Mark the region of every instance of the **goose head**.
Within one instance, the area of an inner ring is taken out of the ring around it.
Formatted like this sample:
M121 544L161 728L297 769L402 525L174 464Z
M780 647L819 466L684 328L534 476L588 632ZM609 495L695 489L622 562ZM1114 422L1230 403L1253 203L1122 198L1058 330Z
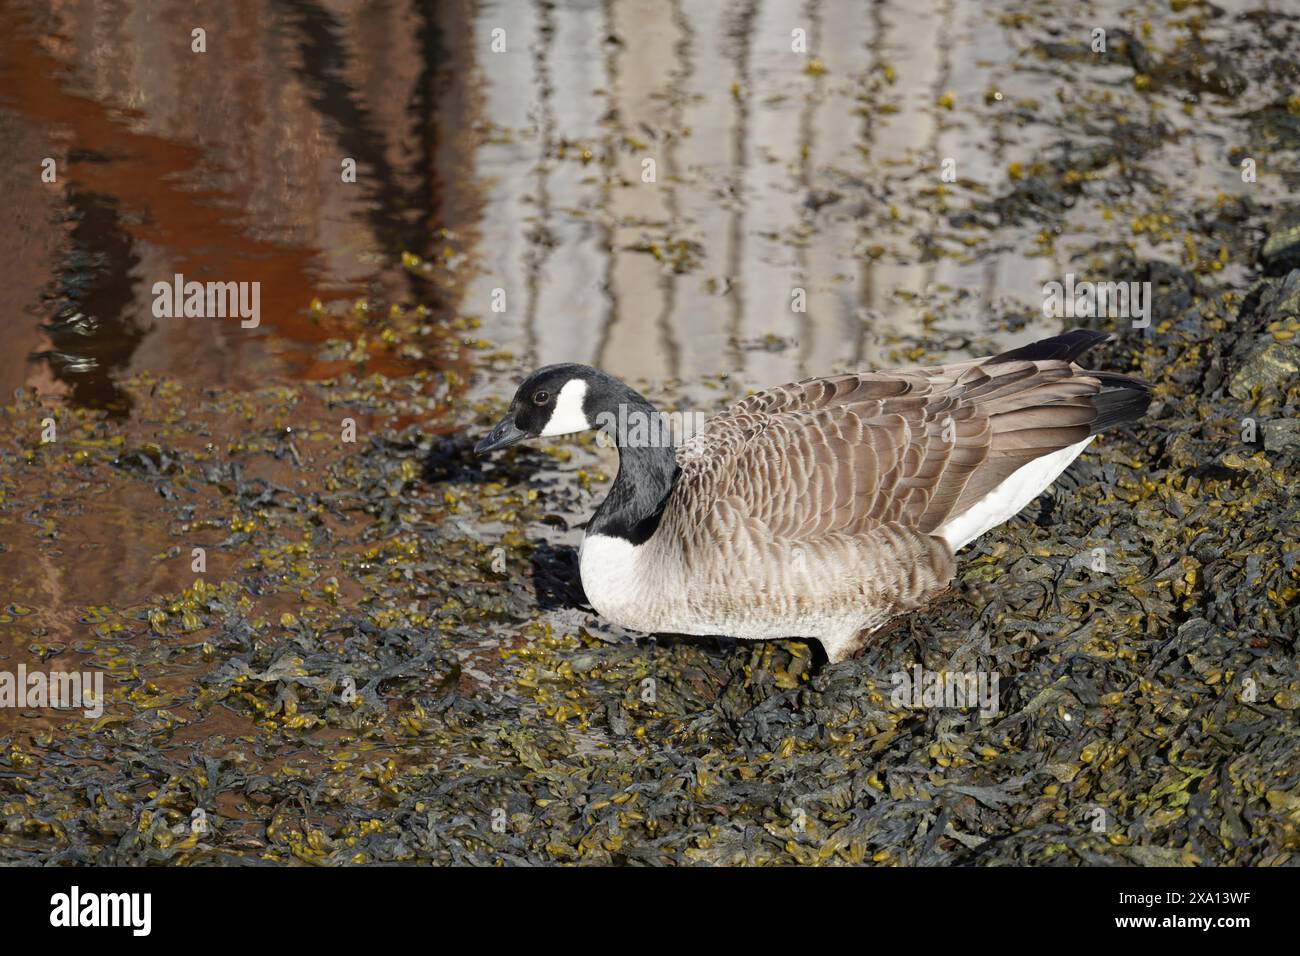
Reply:
M576 364L549 365L534 372L519 386L506 414L475 447L475 452L480 455L508 447L529 438L559 436L593 429L601 411L611 406L616 407L624 386L615 379L596 369Z

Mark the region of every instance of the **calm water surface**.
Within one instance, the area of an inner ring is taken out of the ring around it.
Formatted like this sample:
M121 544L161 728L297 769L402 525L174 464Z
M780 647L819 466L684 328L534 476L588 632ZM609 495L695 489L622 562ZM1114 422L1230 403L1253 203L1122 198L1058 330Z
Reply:
M1076 65L1035 52L1036 42L1086 37L1093 24L1135 28L1145 15L1176 20L1164 4L1092 4L1066 16L1036 3L917 0L508 2L190 2L9 0L0 6L0 131L11 243L0 266L0 303L11 344L0 356L0 389L27 384L52 397L131 414L114 382L140 369L234 387L336 374L342 366L324 344L366 336L372 370L393 373L465 359L453 349L374 347L388 308L426 306L429 317L407 322L408 343L455 318L479 318L483 338L531 363L578 359L647 382L732 372L749 385L889 361L888 347L933 327L957 348L1010 344L1041 332L1001 320L1039 309L1042 282L1061 277L1082 250L1132 238L1127 217L1080 200L1046 244L1035 222L955 229L949 213L1005 189L1010 165L1089 145L1086 120L1072 143L1062 143L1062 91ZM1166 170L1186 200L1245 188L1223 154L1233 139L1227 122L1244 104L1206 97L1190 117L1158 102L1151 114L1172 124ZM153 318L151 285L178 272L191 279L260 281L262 326L250 331L229 320ZM42 183L36 172L43 156L58 160L58 183ZM1110 67L1117 96L1131 85L1131 67ZM954 158L958 182L940 185L940 163ZM358 182L341 182L340 163L356 159ZM207 53L191 52L193 28L206 29ZM437 264L431 271L403 266L403 253ZM808 53L791 52L793 30L805 30ZM1223 19L1201 27L1205 37L1230 28ZM1112 120L1099 103L1095 136Z

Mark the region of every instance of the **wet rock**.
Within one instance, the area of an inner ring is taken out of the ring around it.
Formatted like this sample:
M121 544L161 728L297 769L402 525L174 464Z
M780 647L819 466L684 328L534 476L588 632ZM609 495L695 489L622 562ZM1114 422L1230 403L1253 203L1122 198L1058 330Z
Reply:
M1260 428L1265 449L1270 452L1293 451L1300 449L1300 419L1287 418L1264 422Z
M1268 281L1261 284L1257 312L1264 321L1260 323L1260 327L1291 317L1300 316L1300 269L1293 269L1283 276L1280 281Z
M1300 265L1300 208L1294 208L1287 211L1277 219L1271 228L1260 251L1260 259L1270 271L1293 269Z
M1250 401L1258 391L1270 387L1280 387L1293 380L1300 372L1300 347L1271 341L1255 352L1229 379L1228 393L1241 401Z

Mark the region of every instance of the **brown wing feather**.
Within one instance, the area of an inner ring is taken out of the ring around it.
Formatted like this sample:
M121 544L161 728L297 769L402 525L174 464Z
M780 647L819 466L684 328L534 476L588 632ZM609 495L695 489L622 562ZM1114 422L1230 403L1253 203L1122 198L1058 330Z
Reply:
M1102 389L1100 380L1068 360L977 362L895 372L840 375L779 386L750 396L708 422L703 432L680 449L681 491L705 500L727 498L778 538L807 540L830 533L861 534L889 522L927 535L977 502L1025 463L1086 439L1098 413L1091 400Z

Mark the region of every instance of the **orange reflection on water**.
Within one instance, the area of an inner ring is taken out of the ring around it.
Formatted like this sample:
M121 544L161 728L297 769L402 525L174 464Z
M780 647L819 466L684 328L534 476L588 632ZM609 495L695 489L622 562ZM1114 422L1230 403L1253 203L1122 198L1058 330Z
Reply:
M438 110L454 111L467 96L445 96L452 65L443 57L430 67L424 36L442 32L399 3L368 3L363 13L337 14L313 4L166 4L126 2L92 7L55 0L48 5L16 2L0 9L0 122L11 129L19 152L6 184L17 195L19 246L37 252L0 261L4 304L33 318L11 319L22 345L0 363L0 388L28 383L45 392L71 393L80 404L116 406L112 378L144 368L173 374L189 382L245 387L287 377L319 378L346 367L317 355L327 338L353 339L368 328L366 317L345 307L350 299L430 304L435 319L455 311L458 289L412 276L400 266L401 253L438 254L441 194L450 187L434 169L468 168L447 156L466 146L459 119L453 136L442 137ZM152 286L179 273L191 281L260 282L261 326L246 330L230 319L154 319ZM368 372L401 373L426 364L388 349L372 349ZM458 176L463 195L448 205L462 216L473 210L473 182ZM43 183L38 174L45 155L58 161L58 182ZM193 25L206 28L207 52L191 51ZM344 182L343 159L356 160L357 182ZM92 316L93 327L62 328L76 316ZM34 351L47 359L25 367L21 357ZM318 296L327 306L313 317L307 305Z

